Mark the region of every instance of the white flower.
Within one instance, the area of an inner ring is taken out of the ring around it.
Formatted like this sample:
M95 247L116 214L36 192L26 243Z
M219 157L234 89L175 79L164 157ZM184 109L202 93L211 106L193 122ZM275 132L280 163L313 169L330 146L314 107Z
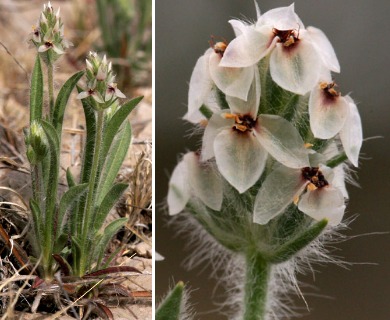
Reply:
M349 96L343 97L335 88L335 83L331 81L330 73L320 84L313 89L310 95L309 104L310 126L313 133L316 138L325 139L330 139L340 132L340 138L348 158L355 167L357 167L359 154L362 143L362 127L359 113L355 104Z
M345 209L344 190L343 191L344 182L340 181L339 177L335 177L335 173L341 173L322 165L318 167L306 167L299 169L293 169L282 166L277 166L267 177L260 189L255 201L254 212L254 222L265 225L272 219L283 212L293 201L298 204L298 209L316 220L328 219L330 225L336 225L340 223L344 214Z
M246 101L248 97L248 93L256 72L258 73L258 69L254 66L243 68L222 67L219 65L226 49L229 45L225 41L215 43L211 41L212 47L206 50L205 54L198 59L192 74L189 87L188 106L188 112L185 119L190 120L200 118L195 115L199 114L199 108L208 100L215 84L223 93L229 96L236 97ZM247 26L237 20L232 20L231 23L235 31L236 35L242 34Z
M117 88L117 84L115 83L110 83L107 88L105 97L105 101L109 101L110 100L114 97L121 98L126 98L126 96ZM99 69L100 71L100 68Z
M307 151L304 147L304 143L298 132L292 124L281 117L274 115L257 115L259 100L259 91L254 81L250 90L248 103L236 98L226 97L231 110L222 110L212 116L205 130L203 138L202 160L207 160L215 156L218 168L226 180L241 193L245 191L256 183L262 174L269 153L278 161L289 167L300 168L309 164Z
M48 31L45 36L43 40L44 43L38 48L38 52L45 52L51 49L59 55L61 55L65 53L59 44L54 43L52 39L52 32L50 31Z
M198 154L189 151L177 165L172 174L169 184L168 198L167 199L170 215L174 215L182 211L192 195L200 199L204 204L212 209L217 211L221 209L223 197L222 188L222 182L220 176L211 163L202 163Z
M295 13L293 5L271 10L260 16L256 24L247 28L229 44L219 66L230 67L248 67L255 64L270 53L270 72L274 81L283 88L298 94L305 94L312 89L314 83L318 82L320 72L323 66L332 71L337 72L341 71L333 48L326 36L321 30L311 27L305 29L303 23Z
M87 88L86 90L79 93L76 98L79 99L83 99L88 97L92 97L96 102L100 103L104 103L104 101L100 93L95 89L96 85L96 81L95 81L91 83L88 83Z

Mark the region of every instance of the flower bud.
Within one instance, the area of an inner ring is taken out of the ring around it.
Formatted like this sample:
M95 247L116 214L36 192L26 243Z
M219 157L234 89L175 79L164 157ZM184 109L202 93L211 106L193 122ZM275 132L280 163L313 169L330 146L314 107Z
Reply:
M46 155L48 151L48 141L45 133L42 127L38 122L34 121L31 125L28 133L25 139L27 146L27 156L29 160L32 164L36 164L36 163L41 161Z

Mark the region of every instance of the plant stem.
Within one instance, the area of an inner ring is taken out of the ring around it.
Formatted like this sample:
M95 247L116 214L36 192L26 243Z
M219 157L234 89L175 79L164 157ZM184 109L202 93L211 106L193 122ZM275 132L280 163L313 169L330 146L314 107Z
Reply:
M96 181L100 159L100 152L102 143L103 129L104 114L104 110L99 110L97 116L97 122L95 142L95 147L91 170L90 176L88 193L87 198L85 210L85 215L83 220L82 237L82 251L80 259L79 276L83 276L86 272L87 260L89 252L87 242L89 233L91 226L91 216L94 206L95 195Z
M268 283L270 272L270 265L257 251L249 251L246 258L247 266L245 285L244 309L244 315L243 320L264 320L266 314Z
M49 99L49 116L50 122L52 121L54 112L54 86L53 69L53 65L50 60L48 64L48 81Z

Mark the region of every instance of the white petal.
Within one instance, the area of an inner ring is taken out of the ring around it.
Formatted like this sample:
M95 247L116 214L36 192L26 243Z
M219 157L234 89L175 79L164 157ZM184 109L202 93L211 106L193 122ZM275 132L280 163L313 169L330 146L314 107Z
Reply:
M294 11L294 3L291 6L285 7L276 8L268 11L261 16L258 20L257 25L268 25L279 30L296 30L304 28L303 23Z
M260 115L258 118L258 123L256 129L258 134L257 137L259 141L263 146L277 161L290 168L301 168L309 166L308 152L300 135L296 128L289 122L280 116L272 115Z
M233 113L240 114L248 114L252 116L256 120L259 107L260 99L260 92L261 88L259 71L256 65L254 68L248 67L253 70L255 76L252 79L251 85L248 94L247 101L242 100L234 97L226 96L226 101L228 102L229 106Z
M89 96L89 92L85 91L81 92L77 95L77 97L75 98L79 99L83 99L88 97Z
M89 95L92 96L95 101L99 103L104 103L104 101L101 95L99 95L101 94L97 92L93 92L93 93Z
M314 85L318 82L319 76L321 69L321 59L311 43L301 35L300 40L286 48L282 43L277 43L276 47L271 54L270 63L270 72L273 80L281 87L289 91L299 94L305 94L312 89ZM303 34L304 30L299 32Z
M217 135L224 129L229 129L233 127L234 121L233 119L226 119L221 112L217 113L214 113L210 119L205 129L202 141L202 151L201 153L202 157L202 161L206 161L214 157L214 141ZM230 110L223 110L227 113L230 113Z
M59 46L53 45L53 50L59 55L63 54L66 52L62 50Z
M220 176L216 168L209 163L200 163L199 156L192 152L184 155L184 160L187 164L189 175L189 182L191 186L192 191L196 197L200 198L203 202L206 205L212 209L218 211L221 209L223 197L222 188L222 181Z
M122 92L117 88L115 88L115 96L119 98L126 98L126 96L122 93L124 92Z
M219 100L217 88L214 85L213 87L209 94L206 98L203 104L214 113L216 112L220 112L221 108L219 104ZM188 111L183 118L183 119L195 124L196 124L207 118L199 111L201 110L195 110L190 115Z
M270 26L264 26L260 28L247 27L243 34L237 37L232 41L228 45L221 61L220 66L227 67L247 67L255 64L269 52L274 35Z
M326 36L320 29L313 27L308 27L307 30L309 34L313 44L315 48L319 54L325 66L330 70L336 72L340 73L340 67L339 62L336 55L333 47L329 40Z
M154 255L155 261L162 261L166 258L160 254L156 251L154 251Z
M242 34L248 26L243 22L239 20L233 19L228 21L231 25L234 31L236 37Z
M345 169L346 165L345 164L341 164L339 165L333 169L334 175L333 181L332 182L332 186L337 189L339 189L342 193L344 197L344 198L348 199L349 197L348 192L346 188L345 179Z
M172 174L171 178L169 182L169 189L167 199L169 211L169 214L172 215L178 214L180 212L184 209L190 197L190 186L188 182L188 170L187 165L182 159L175 168Z
M212 49L208 49L204 55L199 58L192 73L189 86L188 105L188 116L191 118L192 113L196 113L202 105L209 94L211 90L213 85L212 80L210 76L209 69L209 54L212 53Z
M251 132L239 132L229 128L219 133L215 139L214 146L215 155L218 168L227 181L241 193L243 193L257 182L263 172L267 157L267 153L256 139Z
M362 127L360 116L356 105L351 98L348 96L344 98L347 100L349 107L349 114L345 122L344 126L340 132L340 138L347 156L348 158L355 167L358 167L358 160L363 138Z
M248 96L248 92L252 82L254 78L254 67L241 68L237 68L223 67L219 66L221 59L220 55L215 53L211 53L209 62L210 74L212 79L220 90L224 93L229 96L233 96L246 101Z
M342 193L340 190L330 187L324 187L315 190L306 192L302 197L298 205L299 210L300 210L314 219L318 221L325 218L329 220L329 225L336 225L340 223L344 214L345 208L344 198Z
M336 135L342 129L347 118L349 109L347 100L343 97L331 97L322 89L318 85L311 91L309 102L309 113L311 130L316 138L325 139L329 139Z
M51 48L51 47L45 45L41 45L40 47L39 45L38 52L45 52Z
M265 225L273 218L281 213L293 202L294 198L300 194L305 186L307 181L302 178L302 174L300 169L293 169L280 165L276 169L269 174L261 187L255 200L254 209L254 222Z

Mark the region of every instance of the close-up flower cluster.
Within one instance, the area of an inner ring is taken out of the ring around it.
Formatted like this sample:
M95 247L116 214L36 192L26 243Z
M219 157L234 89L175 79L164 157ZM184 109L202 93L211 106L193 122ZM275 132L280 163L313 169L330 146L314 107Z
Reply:
M324 33L315 27L306 27L295 12L293 4L262 13L257 7L257 20L253 23L235 19L229 21L236 37L229 42L223 38L219 41L212 35L210 47L197 61L189 83L188 106L184 119L196 126L194 133L202 135L201 145L196 151L185 153L171 175L167 200L169 213L181 232L189 231L199 247L188 260L191 267L202 264L207 257L213 261L224 261L237 271L225 271L224 281L227 285L228 299L224 306L235 305L229 319L273 319L290 314L289 307L280 307L290 290L298 292L296 276L302 269L310 269L311 261L324 262L331 261L325 248L327 239L348 224L349 219L344 217L348 199L346 181L354 183L350 173L358 166L363 137L361 121L357 106L351 97L340 93L332 74L340 72L340 65L332 45ZM215 273L218 263L210 262Z
M322 31L313 27L305 28L292 6L274 9L258 16L256 23L248 24L238 20L229 20L237 36L230 43L222 42L214 43L197 62L190 81L188 109L185 119L191 122L205 125L201 149L197 157L186 155L172 175L168 200L171 215L181 211L191 194L200 199L210 208L220 211L222 203L222 185L218 174L208 174L215 162L221 176L241 194L262 181L254 205L254 222L264 224L281 213L291 203L297 204L299 209L316 220L327 218L331 224L338 224L342 219L348 195L345 191L343 161L327 166L333 158L345 154L351 164L356 167L362 142L362 131L360 117L356 105L350 96L342 96L336 89L331 72L340 72L340 66L331 43ZM288 97L286 103L280 104L278 95L270 95L268 83L271 79L279 92ZM206 185L215 187L215 192L205 192ZM183 187L189 181L192 188Z

